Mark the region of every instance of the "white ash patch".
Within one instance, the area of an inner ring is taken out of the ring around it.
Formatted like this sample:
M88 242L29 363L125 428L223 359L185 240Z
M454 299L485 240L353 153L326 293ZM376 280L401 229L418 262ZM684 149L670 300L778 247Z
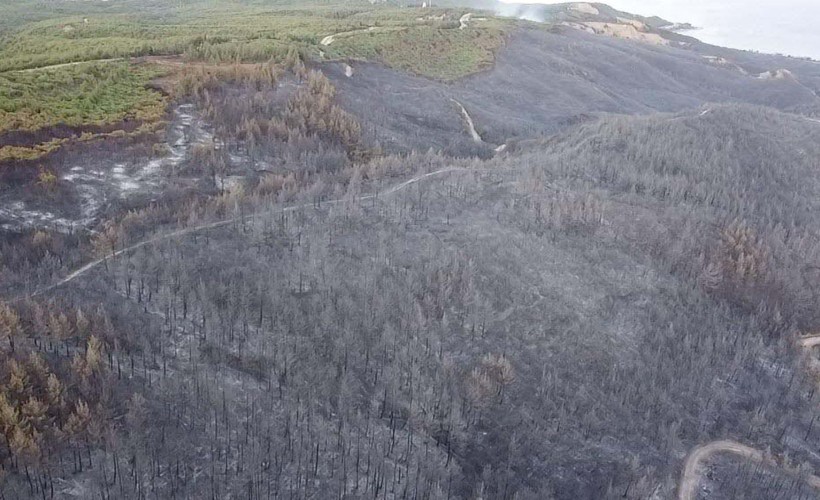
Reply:
M794 75L789 70L785 69L775 69L777 70L772 70L761 73L757 76L758 79L765 80L776 80L795 79Z
M241 187L245 179L245 176L232 175L234 176L229 176L219 177L217 180L217 186L225 192L234 192Z
M9 193L0 207L0 228L13 231L43 227L61 231L68 231L80 228L88 228L97 222L109 200L128 199L134 196L155 195L163 190L163 180L169 172L186 160L193 145L213 141L213 134L199 116L193 104L187 103L177 106L173 111L173 118L165 145L167 154L161 158L149 157L132 160L124 159L118 162L104 157L74 157L77 164L68 166L59 177L59 188L70 193L69 198L77 202L68 208L56 209L45 199L41 201L24 198L22 194ZM239 163L241 158L232 159ZM236 183L229 179L227 183Z
M12 221L1 224L0 228L7 230L15 230L50 226L59 231L66 232L70 231L75 226L75 222L69 220L58 216L50 211L42 210L30 209L26 203L22 201L12 202L7 208L0 208L0 217Z

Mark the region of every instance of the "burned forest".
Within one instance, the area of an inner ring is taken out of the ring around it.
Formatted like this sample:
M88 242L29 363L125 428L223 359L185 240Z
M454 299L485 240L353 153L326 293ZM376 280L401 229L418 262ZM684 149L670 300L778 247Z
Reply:
M0 417L0 499L793 499L820 498L820 215L820 66L813 60L719 48L674 31L665 20L630 15L596 3L496 9L495 3L250 0L0 2Z

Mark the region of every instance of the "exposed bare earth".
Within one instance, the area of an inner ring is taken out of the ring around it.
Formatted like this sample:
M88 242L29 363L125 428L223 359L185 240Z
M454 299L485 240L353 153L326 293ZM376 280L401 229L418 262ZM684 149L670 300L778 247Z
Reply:
M594 15L598 15L599 13L598 9L588 3L575 3L570 6L570 10L576 11L582 13Z
M640 31L633 23L627 24L597 22L584 22L583 25L591 29L597 34L641 42L656 45L669 45L669 41L657 34Z
M472 16L472 14L471 13L467 13L462 16L459 20L460 25L458 29L464 29L468 27L468 24Z

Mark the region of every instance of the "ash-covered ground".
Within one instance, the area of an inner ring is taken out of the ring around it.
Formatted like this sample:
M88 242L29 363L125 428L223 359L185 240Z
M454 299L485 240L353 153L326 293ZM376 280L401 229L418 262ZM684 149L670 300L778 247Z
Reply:
M819 470L816 376L794 339L818 328L820 204L817 66L809 62L708 48L655 46L600 36L567 27L548 30L529 26L512 34L493 69L449 86L367 63L327 63L270 84L227 82L174 106L164 155L91 145L67 150L48 161L60 179L51 198L20 182L4 188L5 222L1 289L12 307L0 311L6 326L13 311L26 332L13 346L14 374L27 373L33 387L49 385L36 360L40 355L68 385L50 415L54 459L26 477L28 462L7 460L6 497L123 498L674 498L686 454L697 445L720 439L734 439L810 471ZM706 466L699 490L707 498L807 498L816 493L778 468L755 468L722 457ZM76 234L80 226L96 233L86 239Z

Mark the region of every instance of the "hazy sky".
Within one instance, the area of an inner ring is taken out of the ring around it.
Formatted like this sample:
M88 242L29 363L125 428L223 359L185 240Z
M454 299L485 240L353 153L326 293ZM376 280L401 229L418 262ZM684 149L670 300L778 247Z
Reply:
M610 0L602 2L621 10L647 16L657 15L673 22L688 22L703 29L687 33L705 42L728 47L780 53L798 56L809 56L820 60L820 0ZM558 1L543 0L520 0L516 3L562 3Z

